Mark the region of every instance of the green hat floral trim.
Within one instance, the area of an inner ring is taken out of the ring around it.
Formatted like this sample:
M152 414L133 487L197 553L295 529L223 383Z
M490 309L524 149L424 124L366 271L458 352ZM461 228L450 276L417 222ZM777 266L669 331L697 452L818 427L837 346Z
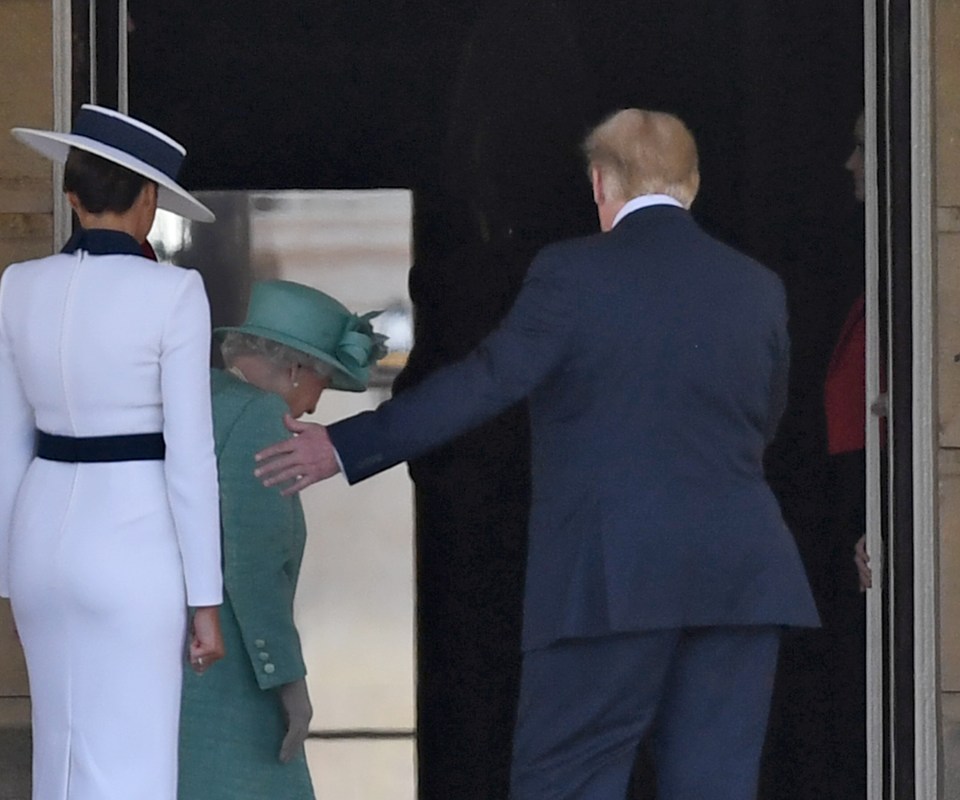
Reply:
M371 322L382 311L372 311L362 315L351 314L348 319L335 354L338 361L351 370L362 369L374 364L386 355L388 351L386 345L387 337L374 331Z

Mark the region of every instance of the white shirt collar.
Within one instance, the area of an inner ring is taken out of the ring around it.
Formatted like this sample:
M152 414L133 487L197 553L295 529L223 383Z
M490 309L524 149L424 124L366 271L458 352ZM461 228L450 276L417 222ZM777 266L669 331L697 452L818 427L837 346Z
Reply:
M671 196L663 194L648 194L632 198L622 207L615 217L613 223L612 227L614 227L626 216L631 213L640 209L656 205L668 205L683 208L683 204Z

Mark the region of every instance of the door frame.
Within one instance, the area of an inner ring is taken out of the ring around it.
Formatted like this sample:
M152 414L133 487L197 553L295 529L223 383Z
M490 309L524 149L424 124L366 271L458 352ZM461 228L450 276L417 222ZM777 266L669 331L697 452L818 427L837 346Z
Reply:
M913 576L915 782L917 798L935 798L941 794L941 728L939 667L939 508L937 356L934 120L933 97L933 3L929 0L910 0L910 16L911 190L913 390L913 489L914 561Z
M928 800L939 796L941 752L939 675L938 576L938 508L935 281L934 188L932 81L932 0L864 0L865 49L866 217L867 393L868 413L880 394L880 259L892 256L909 280L909 308L903 316L909 319L909 402L904 414L898 404L894 337L887 337L886 362L891 364L889 438L892 445L881 455L879 425L867 425L867 546L875 556L875 587L867 596L867 763L869 800L907 797L891 789L909 777L916 797ZM72 106L72 47L71 0L53 0L53 98L55 130L69 130ZM910 570L900 576L880 533L885 518L897 522L905 513L894 487L906 470L912 487L908 511ZM118 0L118 107L127 108L127 57L126 0ZM54 245L70 236L71 211L61 190L62 167L54 172ZM909 174L909 196L898 198L892 176ZM909 633L909 677L897 647ZM905 135L888 123L904 113L909 120ZM887 505L882 507L880 485L882 473L887 475ZM905 631L905 610L913 630ZM906 58L908 70L895 69ZM882 154L877 142L890 143Z
M865 72L866 192L867 410L867 523L868 551L877 555L874 588L867 596L867 763L869 800L912 797L930 800L939 796L941 761L938 610L938 416L936 386L936 299L932 82L932 0L865 0ZM881 392L880 361L887 363L888 400L885 450L873 410Z
M71 126L72 106L72 70L73 58L72 35L73 34L71 0L52 0L53 36L53 107L54 129L63 132L69 131ZM63 178L63 165L53 162L53 247L55 251L70 238L72 224L72 211L65 195L61 189Z
M53 24L53 102L54 130L68 132L71 126L73 107L73 4L71 0L51 0ZM128 37L128 0L116 0L117 6L116 28L117 32L116 55L116 108L122 112L127 113L129 100ZM53 246L57 250L72 234L72 212L62 190L63 165L55 163L53 177L54 196L53 201ZM103 69L98 46L98 0L88 0L88 56L90 61L88 95L90 103L98 103L98 72Z

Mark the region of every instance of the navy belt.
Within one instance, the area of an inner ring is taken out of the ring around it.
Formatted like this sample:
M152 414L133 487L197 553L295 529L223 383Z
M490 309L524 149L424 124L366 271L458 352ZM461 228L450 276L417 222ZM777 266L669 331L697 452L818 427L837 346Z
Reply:
M46 460L74 463L122 462L127 461L163 460L165 456L165 446L163 434L157 433L88 437L76 437L53 435L37 430L37 457Z

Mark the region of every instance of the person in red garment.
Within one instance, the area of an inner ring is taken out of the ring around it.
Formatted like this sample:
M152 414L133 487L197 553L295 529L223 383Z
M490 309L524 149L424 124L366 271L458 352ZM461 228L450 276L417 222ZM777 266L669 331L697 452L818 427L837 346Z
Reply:
M824 386L824 409L826 418L831 490L831 562L837 572L831 597L825 599L822 609L830 656L834 663L830 671L833 697L834 777L833 797L855 800L866 796L865 603L863 593L871 582L865 543L866 495L866 333L865 296L862 291L851 305L832 353ZM852 176L855 198L862 203L865 197L864 118L861 113L854 128L854 147L845 165Z

